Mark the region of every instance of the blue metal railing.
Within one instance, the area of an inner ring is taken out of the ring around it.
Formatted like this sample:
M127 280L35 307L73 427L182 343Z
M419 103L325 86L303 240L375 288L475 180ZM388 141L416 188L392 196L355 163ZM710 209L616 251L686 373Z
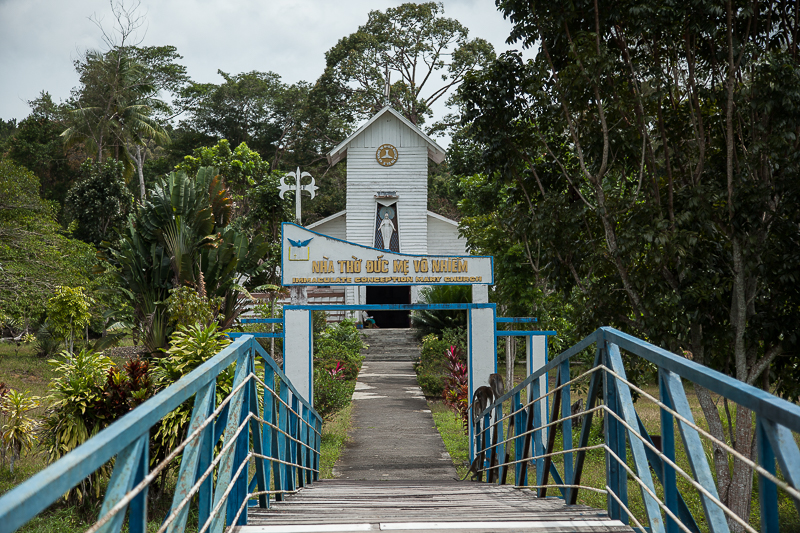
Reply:
M29 521L110 460L115 459L114 468L97 521L88 531L120 532L127 512L130 533L144 533L147 529L147 497L149 484L181 454L181 461L171 509L158 532L185 530L190 503L197 499L200 532L220 533L225 525L246 525L248 504L269 507L271 497L280 500L287 494L318 479L322 418L296 390L276 364L252 336L243 336L181 379L126 415L68 454L0 498L0 532L12 532ZM148 454L150 431L162 418L194 396L194 404L186 439L177 446L164 461L151 468ZM232 392L217 404L217 376L235 363ZM263 365L263 379L256 375L256 367Z
M576 504L580 489L606 493L609 516L649 532L700 532L699 517L693 515L678 487L678 476L699 494L705 526L713 533L734 529L757 531L722 504L701 437L711 446L724 451L757 474L761 532L779 532L778 489L789 495L800 515L800 452L795 438L800 432L800 406L794 404L612 328L601 328L558 356L471 418L475 421L473 451L477 459L477 479L506 484L510 472L517 486L529 486L528 465L535 465L535 488L540 496L546 496L548 488L557 488L567 504ZM751 411L755 417L756 461L743 456L696 424L681 380L687 380ZM658 399L627 379L620 350L653 364L658 370ZM587 453L596 449L605 451L605 488L580 485ZM639 402L650 401L659 407L661 436L649 435L634 406L632 390L639 395ZM596 344L595 364L576 378L570 378L570 359ZM646 519L643 524L629 509L628 480L639 486ZM571 395L575 383L589 378L585 407L579 412L572 412ZM604 414L604 443L589 446L593 414ZM677 465L675 424L677 424L690 472ZM556 373L555 386L549 391L540 390L541 377ZM573 446L572 421L582 421L577 446ZM556 433L560 428L563 449L555 450ZM503 415L503 402L512 401L509 414ZM553 459L564 458L559 470ZM776 476L778 466L783 477ZM653 472L660 487L654 483Z

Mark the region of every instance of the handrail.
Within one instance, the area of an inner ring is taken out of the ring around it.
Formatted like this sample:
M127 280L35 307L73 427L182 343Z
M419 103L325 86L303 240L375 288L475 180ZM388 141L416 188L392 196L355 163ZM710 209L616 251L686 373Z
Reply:
M184 453L168 526L170 531L182 531L185 526L186 506L195 493L200 492L200 514L214 533L219 532L226 515L229 526L242 503L257 495L261 507L268 507L270 493L278 498L318 479L322 418L296 389L269 355L251 335L237 339L219 353L179 380L119 419L71 452L0 497L0 532L14 531L53 503L110 460L117 457L98 522L90 531L120 531L127 507L131 509L129 523L131 533L143 532L146 528L146 497L148 484L180 449L150 470L148 454L150 430L166 415L194 396L194 407L186 439L177 445ZM216 377L235 362L236 368L232 392L216 407ZM232 473L247 470L250 457L256 457L257 492L253 493L247 482L248 476L238 478ZM213 444L224 427L224 447L215 459ZM263 364L264 380L256 378L256 354ZM246 524L247 513L238 512L235 518L237 524ZM217 466L217 484L213 489L209 476ZM208 506L212 495L218 515ZM258 399L259 383L264 395L263 402ZM229 498L231 494L238 500L234 503ZM270 490L271 483L278 490Z
M800 407L759 389L612 328L600 328L557 356L479 413L474 414L473 468L479 481L506 483L510 471L516 486L528 486L544 497L550 487L558 490L568 505L576 503L580 489L606 493L609 516L627 523L630 519L642 531L646 525L653 532L700 532L696 520L678 488L678 479L699 494L706 525L713 532L729 532L729 523L752 533L757 530L721 502L701 438L735 459L739 468L750 468L758 477L761 532L779 532L778 490L791 497L800 514L800 453L796 441L800 428ZM753 412L757 458L755 462L695 423L681 380L686 379ZM656 397L627 380L620 349L658 367L659 392ZM606 483L600 488L580 483L587 451L604 449L606 466ZM661 433L657 446L636 412L632 391L659 408ZM575 377L570 376L570 359L595 344L596 350L593 367ZM580 412L573 412L570 399L573 385L588 378L587 402ZM634 516L628 504L628 484L631 480L640 490L646 516ZM605 442L589 446L589 437L595 412L604 416ZM676 422L691 471L683 471L676 459ZM556 371L556 385L550 390L540 390L548 375ZM577 446L573 442L573 421L582 420ZM556 430L561 429L562 450L555 450ZM535 470L535 483L529 485L528 467ZM510 412L504 415L504 403L511 400ZM556 458L562 463L558 469L554 462ZM656 491L656 479L662 488ZM783 477L777 475L777 465Z

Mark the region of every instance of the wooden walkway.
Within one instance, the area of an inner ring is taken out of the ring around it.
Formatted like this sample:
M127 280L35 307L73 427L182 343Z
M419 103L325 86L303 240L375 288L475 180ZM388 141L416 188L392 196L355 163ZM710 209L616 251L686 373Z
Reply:
M633 532L631 528L607 517L605 512L585 506L566 507L560 498L537 499L529 489L469 482L447 481L373 481L321 480L288 497L286 501L271 504L271 509L249 508L248 526L234 528L241 533L296 533L378 531L425 531L476 532L509 531L547 533L576 532Z

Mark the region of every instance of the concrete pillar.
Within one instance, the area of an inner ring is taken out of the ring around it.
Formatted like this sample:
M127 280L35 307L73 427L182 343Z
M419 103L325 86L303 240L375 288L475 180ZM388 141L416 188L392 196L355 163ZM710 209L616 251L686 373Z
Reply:
M298 310L289 309L284 311L285 328L284 333L284 372L298 392L302 396L313 406L313 326L311 313L308 309ZM292 286L291 291L291 305L307 305L308 301L306 286Z
M468 309L468 355L467 353L469 376L469 401L471 401L475 390L481 386L488 385L489 375L497 372L497 364L495 330L496 306L486 308L476 309ZM472 285L472 303L488 303L488 285ZM470 421L470 462L474 456L474 450L472 445L474 442L473 427Z
M543 335L533 335L527 337L527 375L529 376L547 363L547 336ZM545 394L548 390L547 376L544 375L539 378L540 394ZM543 401L540 405L542 420L547 420L549 401Z
M547 336L543 335L532 335L527 338L527 371L529 375L546 365L547 361ZM534 456L540 456L545 453L546 444L548 437L548 427L535 433L532 442ZM542 425L548 423L549 401L549 397L544 400L536 404L540 415L539 419ZM547 375L543 374L538 380L539 384L539 395L545 395L548 391ZM544 460L539 459L535 461L536 467L537 485L542 479ZM530 397L532 387L528 386L528 397Z

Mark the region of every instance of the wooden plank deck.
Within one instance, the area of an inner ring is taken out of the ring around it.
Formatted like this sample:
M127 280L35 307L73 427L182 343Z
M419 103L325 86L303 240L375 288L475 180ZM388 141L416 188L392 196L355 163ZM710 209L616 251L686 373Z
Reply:
M506 531L549 533L576 532L632 532L631 528L618 521L609 519L605 512L585 506L566 507L562 500L554 498L539 499L528 489L469 482L445 481L373 481L321 480L280 502L272 503L270 509L249 508L248 525L234 529L241 533L297 533L365 531L434 531L438 530L479 532Z

